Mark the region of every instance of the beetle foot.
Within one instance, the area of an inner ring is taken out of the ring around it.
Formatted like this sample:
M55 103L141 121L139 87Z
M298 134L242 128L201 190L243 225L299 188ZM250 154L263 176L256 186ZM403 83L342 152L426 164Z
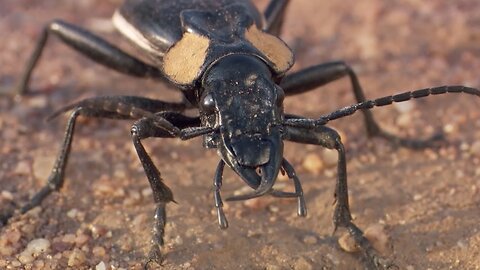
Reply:
M333 233L335 233L339 226L340 227L344 227L348 228L349 224L353 224L351 220L352 220L352 218L348 207L343 205L337 204L335 208L333 217L334 229Z
M220 229L224 230L228 228L228 223L227 219L225 215L222 207L218 207L217 209L217 213L218 221Z
M365 269L370 270L396 270L400 268L391 261L391 260L383 258L383 257L378 254L377 253L373 248L368 248L370 249L364 250L362 252L362 262L364 263Z
M393 270L399 268L393 262L389 260L384 258L380 255L377 252L372 246L370 242L364 235L363 231L362 231L352 222L350 221L346 224L342 224L341 226L346 228L358 247L360 248L360 252L361 260L365 266L366 269L371 270Z
M149 266L153 264L155 264L158 266L160 266L164 260L164 258L161 253L160 249L158 245L152 245L151 250L150 248L149 254L147 260L144 265L143 269L146 270L150 269ZM152 269L156 269L155 266L154 268L150 268Z

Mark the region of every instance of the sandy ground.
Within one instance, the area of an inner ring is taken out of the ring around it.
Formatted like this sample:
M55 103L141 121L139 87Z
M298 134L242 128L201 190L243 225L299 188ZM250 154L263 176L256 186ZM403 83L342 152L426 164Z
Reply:
M351 207L356 223L363 228L382 226L390 239L383 250L400 269L480 269L480 167L480 124L479 99L464 95L447 95L373 110L384 129L409 137L428 136L439 130L447 133L448 143L438 149L415 151L397 148L380 139L368 140L360 114L331 123L344 135L347 151ZM174 140L147 140L146 145L160 169L166 182L173 190L178 204L169 205L164 269L362 269L355 256L342 251L337 241L342 232L332 235L332 207L335 172L331 154L317 147L287 144L285 156L295 166L304 186L309 213L307 218L297 218L295 200L264 198L244 203L227 203L225 208L231 227L224 232L218 228L213 208L212 179L218 158L215 152L203 150L200 138L185 142ZM463 84L480 88L480 2L475 0L443 1L362 0L358 1L294 0L289 9L282 38L296 51L297 61L294 71L321 62L343 59L355 68L368 97L373 98L404 91L447 84ZM153 205L149 187L131 143L129 132L131 123L81 119L78 126L64 188L44 201L42 206L24 215L17 215L0 230L0 269L140 269L148 247ZM23 203L45 182L59 146L66 120L63 116L48 123L43 120L58 107L82 98L110 94L133 94L178 101L178 94L155 82L130 78L105 69L81 57L56 40L52 39L33 78L32 89L40 93L15 102L7 98L0 98L0 205L3 210ZM119 1L66 0L60 1L5 0L0 3L0 87L4 90L13 87L30 53L44 23L54 18L61 18L88 28L132 52L129 46L112 28L108 20ZM349 82L344 78L314 92L286 99L287 112L314 117L353 103ZM227 170L223 190L225 198L245 186L234 174ZM28 243L50 246L32 257ZM279 183L290 188L289 181L280 178ZM262 8L267 1L257 1Z

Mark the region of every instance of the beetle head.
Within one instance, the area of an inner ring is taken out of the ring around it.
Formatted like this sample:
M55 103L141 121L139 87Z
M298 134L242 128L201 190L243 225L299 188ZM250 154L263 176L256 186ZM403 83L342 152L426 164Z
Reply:
M249 186L254 189L256 193L236 199L245 199L262 195L270 191L278 174L283 158L283 144L281 134L281 124L283 120L283 90L273 82L271 71L265 63L257 57L249 55L229 55L216 62L207 72L203 82L203 91L199 103L201 117L204 125L218 128L218 133L207 136L206 141L208 147L217 148L220 156Z

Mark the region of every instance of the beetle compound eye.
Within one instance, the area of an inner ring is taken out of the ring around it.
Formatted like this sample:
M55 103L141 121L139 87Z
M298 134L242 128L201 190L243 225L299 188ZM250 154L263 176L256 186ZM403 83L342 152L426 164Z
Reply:
M201 104L201 108L203 112L208 113L213 113L215 109L215 103L212 94L207 94L202 100Z

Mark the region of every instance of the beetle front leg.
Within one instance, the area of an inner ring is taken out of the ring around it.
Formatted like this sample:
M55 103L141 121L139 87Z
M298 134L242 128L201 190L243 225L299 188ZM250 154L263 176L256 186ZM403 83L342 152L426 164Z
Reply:
M221 197L220 190L222 185L224 166L225 168L225 163L222 159L218 165L215 173L214 182L214 196L215 206L217 210L217 214L219 226L222 229L227 229L228 227L228 222L224 213L223 208L223 202Z
M152 137L169 138L173 138L178 137L184 140L199 136L212 131L212 129L203 127L193 127L189 124L190 118L174 113L158 113L154 115L140 119L133 125L131 130L132 140L138 156L143 167L153 192L153 196L156 206L150 251L144 269L148 269L148 266L152 263L161 263L162 259L161 248L164 243L164 236L166 220L166 212L165 207L168 202L175 202L170 188L163 182L160 172L154 164L141 142L141 140Z
M295 95L311 91L317 88L347 76L350 78L353 91L356 101L360 103L367 100L360 84L357 76L351 67L343 61L326 63L310 67L288 75L283 79L280 85L284 90L286 95ZM371 111L366 109L362 111L368 136L373 137L377 136L385 139L394 144L409 148L418 149L430 147L443 138L442 134L437 134L429 138L423 140L419 140L404 138L391 134L383 130L375 120Z
M133 143L144 170L151 186L156 207L154 218L154 223L152 231L152 235L151 246L147 261L144 268L148 270L148 265L153 262L161 263L162 259L160 248L164 243L164 236L166 220L166 212L165 207L168 202L174 201L172 192L163 182L161 175L143 146L140 140L150 137L159 137L155 129L158 129L149 118L143 118L134 124L131 131ZM165 130L160 130L161 135Z
M368 269L383 269L387 268L391 265L383 262L384 260L379 257L368 240L364 236L363 232L353 222L349 207L346 160L344 146L338 133L334 130L324 126L312 127L292 127L288 126L285 130L285 139L294 142L319 145L327 148L337 150L338 156L337 177L334 196L335 198L335 207L333 219L334 227L334 232L339 227L346 228L349 233L362 251L363 259Z

